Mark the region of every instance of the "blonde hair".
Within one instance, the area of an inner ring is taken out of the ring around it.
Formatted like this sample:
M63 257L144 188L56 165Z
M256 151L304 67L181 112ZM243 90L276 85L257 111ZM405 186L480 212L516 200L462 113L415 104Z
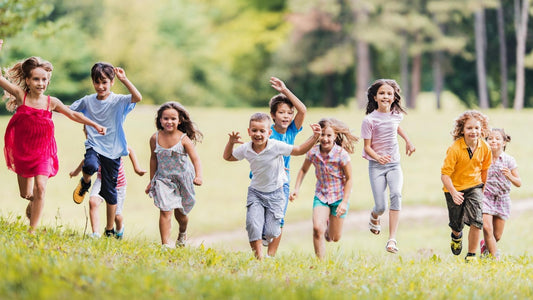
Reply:
M360 137L353 135L349 128L346 124L339 120L334 118L322 118L318 123L322 129L329 127L332 128L336 135L335 143L340 146L344 149L349 153L354 153L355 149L355 143L357 143Z
M23 91L28 92L29 88L26 84L26 79L30 77L33 70L37 68L41 68L48 72L48 79L50 79L53 68L51 63L38 57L32 56L23 61L17 63L6 71L6 79L16 86L20 87ZM7 99L6 106L7 110L11 112L17 109L16 97L12 95L5 91L3 98Z
M451 133L455 141L456 140L464 137L464 125L469 119L473 118L479 121L481 125L481 133L483 138L487 137L490 133L490 129L488 123L488 117L482 113L478 111L474 110L468 110L461 114L455 121L455 125L454 129Z

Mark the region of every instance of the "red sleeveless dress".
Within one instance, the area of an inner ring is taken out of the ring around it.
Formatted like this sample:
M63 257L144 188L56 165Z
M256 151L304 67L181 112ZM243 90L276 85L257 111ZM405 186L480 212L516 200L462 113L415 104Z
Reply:
M26 95L25 93L23 103L17 110L10 120L7 126L4 138L5 143L4 152L6 162L8 168L23 177L29 178L38 175L45 175L49 177L56 176L58 169L57 147L54 135L54 125L52 119L52 113L49 109L50 105L50 96L48 96L48 104L46 110L33 108L25 105Z

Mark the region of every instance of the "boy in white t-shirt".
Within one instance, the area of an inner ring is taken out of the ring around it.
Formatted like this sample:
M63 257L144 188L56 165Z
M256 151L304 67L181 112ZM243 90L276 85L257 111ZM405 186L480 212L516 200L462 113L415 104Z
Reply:
M294 155L304 155L319 139L321 131L319 124L312 124L313 136L297 147L277 140L269 139L271 132L271 118L265 113L255 113L250 117L248 132L252 142L244 143L240 140L240 132L231 132L223 154L224 159L228 161L236 161L245 159L249 161L252 174L252 179L248 189L246 225L250 244L256 258L262 260L262 236L264 227L264 234L267 239L276 238L281 232L281 221L283 214L285 197L283 190L283 184L286 180L286 174L284 167L283 156ZM233 149L235 144L243 144L237 148Z

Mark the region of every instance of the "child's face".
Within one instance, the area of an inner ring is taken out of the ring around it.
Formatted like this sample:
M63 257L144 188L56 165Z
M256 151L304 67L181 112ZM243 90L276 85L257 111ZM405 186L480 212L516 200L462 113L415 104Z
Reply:
M102 79L99 79L95 81L93 81L93 85L97 95L97 99L102 100L106 99L109 95L111 92L111 88L114 82L104 75Z
M466 141L474 141L481 137L481 133L482 129L480 121L474 118L469 118L465 123L463 129L463 133Z
M30 74L29 78L26 78L25 81L30 91L34 93L41 94L43 94L47 87L49 82L49 72L48 72L42 68L34 68L30 73Z
M329 127L322 128L322 131L319 139L321 151L325 152L329 152L333 147L335 143L335 140L337 136L332 127L328 126Z
M274 125L277 128L286 130L289 126L293 119L294 115L294 108L291 108L288 104L284 103L280 103L277 108L275 114L271 115L272 119L273 119Z
M179 119L179 115L178 111L172 108L171 108L164 110L161 115L160 122L162 127L165 132L172 132L177 129L178 126L180 122Z
M488 143L491 148L492 152L497 152L502 151L506 143L503 138L502 134L498 131L491 131L491 132L487 140Z
M262 146L266 144L270 136L271 132L270 126L270 122L266 121L251 121L248 129L248 133L251 139L252 143L256 146Z
M389 85L385 84L383 84L378 90L376 96L374 96L374 99L377 103L378 107L378 111L382 112L386 112L390 111L391 106L394 101L394 88Z

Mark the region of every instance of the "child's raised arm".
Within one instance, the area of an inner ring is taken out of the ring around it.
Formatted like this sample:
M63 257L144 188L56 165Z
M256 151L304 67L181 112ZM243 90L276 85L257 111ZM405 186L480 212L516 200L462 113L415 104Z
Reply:
M232 132L228 134L229 138L224 150L223 157L225 160L230 161L237 161L237 160L233 155L233 150L234 144L238 143L240 144L244 143L239 139L241 139L240 134L239 132L233 132L232 130Z
M295 200L298 197L300 188L304 178L310 167L311 163L311 161L307 159L305 159L298 173L293 192L291 193L290 194L289 198L291 202Z
M306 115L307 110L305 104L295 95L286 86L283 81L275 77L270 77L270 83L273 88L279 92L285 95L293 105L296 110L296 114L294 118L294 122L297 129L301 128Z
M304 154L308 152L317 142L319 138L321 133L321 129L320 125L315 123L310 125L312 130L313 130L313 136L312 136L302 144L297 146L294 146L292 151L290 155L294 155L296 156Z
M1 87L10 94L16 97L16 104L17 106L22 104L22 100L24 96L24 91L18 86L10 82L5 78L4 78L0 68L0 87ZM0 39L0 51L1 51L3 43L3 39Z
M140 92L137 89L129 80L126 76L125 70L119 67L115 67L114 70L117 77L123 84L128 90L132 96L131 102L133 103L137 103L141 101L142 100L142 96Z
M156 152L155 154L156 142L156 133L151 136L151 137L149 141L151 155L150 156L150 180L145 190L145 193L148 194L151 188L151 182L154 176L158 166Z
M105 135L107 128L101 126L93 121L89 119L79 112L75 112L65 105L58 99L54 97L51 97L51 108L52 110L63 114L72 120L76 122L94 127L100 135Z
M193 184L200 186L203 182L202 173L202 168L200 159L198 154L194 146L194 145L188 136L185 136L185 137L182 141L184 148L188 155L194 167L195 171L195 177L193 180Z
M135 173L139 175L139 176L143 176L143 175L148 172L144 169L140 167L137 157L134 150L129 145L128 147L129 157L132 164L134 168Z

